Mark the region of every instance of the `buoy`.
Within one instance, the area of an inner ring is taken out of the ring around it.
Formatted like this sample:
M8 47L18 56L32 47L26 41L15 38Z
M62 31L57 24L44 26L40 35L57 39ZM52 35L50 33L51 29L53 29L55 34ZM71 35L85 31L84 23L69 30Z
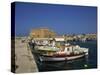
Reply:
M84 67L88 67L89 66L85 64Z

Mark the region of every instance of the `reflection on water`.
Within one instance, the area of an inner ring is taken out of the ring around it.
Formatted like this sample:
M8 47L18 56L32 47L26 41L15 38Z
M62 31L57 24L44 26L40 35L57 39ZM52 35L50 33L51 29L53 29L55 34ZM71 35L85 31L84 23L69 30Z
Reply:
M36 54L33 55L35 55L35 59L39 70L40 72L47 71L54 71L67 70L82 69L83 69L97 68L97 45L96 41L92 41L88 42L83 42L85 43L81 42L75 42L71 44L76 44L82 46L80 47L84 47L89 48L89 54L86 58L86 56L82 58L69 61L55 62L40 62L38 57L40 56Z
M72 60L72 61L63 61L63 62L42 62L42 63L41 62L37 64L39 65L39 71L57 71L57 70L71 70L71 69L77 69L78 68L78 69L86 68L84 65L88 65L88 62L85 60L85 58L81 58L82 59ZM41 64L40 63L41 63Z

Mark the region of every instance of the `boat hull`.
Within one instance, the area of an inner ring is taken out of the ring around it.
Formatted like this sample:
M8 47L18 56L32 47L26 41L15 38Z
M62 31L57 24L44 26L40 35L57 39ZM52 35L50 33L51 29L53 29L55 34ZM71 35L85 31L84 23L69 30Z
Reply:
M80 58L85 56L85 54L81 54L79 55L68 56L62 57L58 56L60 57L48 56L42 56L38 57L40 58L40 61L61 61L72 60Z

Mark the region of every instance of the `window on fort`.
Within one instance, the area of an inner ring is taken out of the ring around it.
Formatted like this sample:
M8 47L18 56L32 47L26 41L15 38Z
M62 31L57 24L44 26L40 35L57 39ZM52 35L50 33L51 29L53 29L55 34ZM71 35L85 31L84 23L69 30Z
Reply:
M37 37L40 37L38 34Z

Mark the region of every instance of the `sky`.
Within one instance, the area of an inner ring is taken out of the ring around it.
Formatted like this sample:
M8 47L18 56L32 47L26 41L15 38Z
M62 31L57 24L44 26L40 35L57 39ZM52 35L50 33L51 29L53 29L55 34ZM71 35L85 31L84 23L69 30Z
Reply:
M30 31L35 28L38 28L45 27L50 29L57 33L58 35L67 34L81 34L85 33L83 34L93 33L97 33L97 9L96 7L82 6L66 5L62 5L48 4L32 3L26 3L20 2L16 2L15 7L15 26L16 36L25 36L29 35Z

